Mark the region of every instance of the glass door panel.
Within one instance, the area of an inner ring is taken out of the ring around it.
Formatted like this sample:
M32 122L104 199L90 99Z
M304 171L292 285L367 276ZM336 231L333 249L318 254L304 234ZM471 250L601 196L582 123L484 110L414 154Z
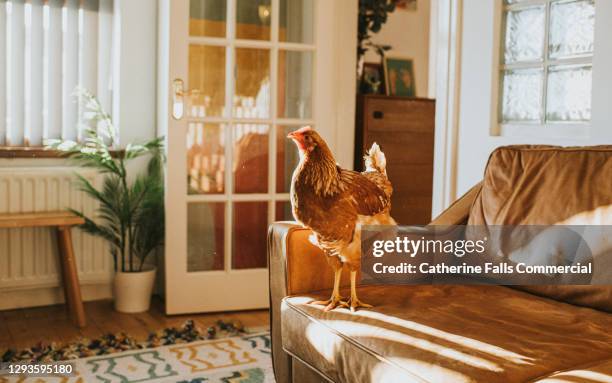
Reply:
M188 194L224 194L225 149L224 136L225 125L209 124L198 122L193 122L188 124L187 148L188 186Z
M276 201L275 217L275 221L294 221L291 204L289 201L278 201L277 203Z
M270 51L266 49L237 48L235 54L236 58L235 77L235 86L233 115L237 118L268 118L270 114L270 104L271 100L270 93Z
M277 126L276 143L277 152L276 161L276 193L289 193L291 182L293 172L299 161L299 155L294 143L287 139L287 135L291 132L301 127L299 126Z
M285 42L304 43L311 44L313 41L314 0L280 0L280 14L279 41Z
M269 125L236 124L234 127L234 144L233 148L234 190L235 193L267 193L268 189L268 177L269 171L268 166L269 158L268 160L269 152L268 148L269 140Z
M232 243L233 247L232 260L232 269L266 268L267 264L266 248L267 244L268 208L268 202L264 201L262 202L238 202L234 203L233 212L233 220Z
M225 251L224 247L225 215L225 203L189 203L187 213L187 223L188 231L187 240L188 244L187 251L187 272L219 270L224 270L224 257Z
M312 118L312 106L313 56L312 52L292 51L286 51L282 50L279 52L278 71L278 109L278 117L305 119Z
M271 28L270 26L272 13L270 0L237 0L237 15L236 36L238 39L261 40L270 40L271 36Z
M192 44L189 48L189 81L190 89L188 92L189 106L187 110L188 116L193 117L222 116L224 111L225 99L226 51L225 47L211 46L204 46Z
M221 37L225 37L226 33L226 9L227 5L226 0L191 0L189 12L190 16L189 23L189 35L194 36Z

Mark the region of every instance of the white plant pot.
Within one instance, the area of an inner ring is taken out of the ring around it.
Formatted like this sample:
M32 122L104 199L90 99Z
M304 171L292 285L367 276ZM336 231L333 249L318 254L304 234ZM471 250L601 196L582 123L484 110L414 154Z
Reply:
M156 268L152 268L141 272L116 272L113 285L114 295L114 305L116 311L126 313L136 313L148 311L150 305L152 292L155 279Z

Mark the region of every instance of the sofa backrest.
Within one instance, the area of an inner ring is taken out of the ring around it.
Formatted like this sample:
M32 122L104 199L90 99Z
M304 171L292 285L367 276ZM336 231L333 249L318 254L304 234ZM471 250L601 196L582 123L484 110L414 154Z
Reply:
M550 225L554 224L583 225L612 225L612 146L577 147L531 146L505 146L497 149L491 154L485 172L481 190L471 207L468 221L468 225ZM612 311L612 286L525 286L521 289L562 301Z
M490 156L485 172L481 192L472 207L468 223L474 225L547 225L571 222L578 224L605 224L599 220L603 215L597 213L604 209L612 207L612 146L578 147L532 146L509 146L496 149ZM612 224L612 215L608 213L608 220L608 224Z

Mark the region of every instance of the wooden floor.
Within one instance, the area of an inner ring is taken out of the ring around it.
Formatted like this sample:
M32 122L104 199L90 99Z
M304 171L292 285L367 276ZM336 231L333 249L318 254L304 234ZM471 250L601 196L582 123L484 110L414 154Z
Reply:
M110 300L88 302L84 303L87 319L87 324L85 328L79 329L70 322L64 305L60 305L4 311L0 311L0 355L8 348L19 349L30 347L40 342L48 343L53 342L66 343L82 337L95 338L106 333L112 333L123 332L140 340L145 340L149 333L168 327L180 327L187 319L193 319L200 328L205 331L207 327L213 324L220 319L228 321L240 320L246 327L269 326L269 315L268 310L256 310L239 312L168 316L164 315L163 302L158 298L154 298L150 309L147 313L133 314L122 314L115 311Z

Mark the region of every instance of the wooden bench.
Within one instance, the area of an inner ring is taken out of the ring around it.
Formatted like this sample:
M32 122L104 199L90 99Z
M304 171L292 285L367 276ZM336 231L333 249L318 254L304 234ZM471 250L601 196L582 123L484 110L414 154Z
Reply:
M80 327L86 326L86 320L82 300L77 270L71 236L71 230L72 226L84 224L83 219L69 212L41 212L39 213L0 214L0 228L5 229L31 228L38 227L55 227L57 231L57 241L60 260L64 291L69 311L74 322Z

